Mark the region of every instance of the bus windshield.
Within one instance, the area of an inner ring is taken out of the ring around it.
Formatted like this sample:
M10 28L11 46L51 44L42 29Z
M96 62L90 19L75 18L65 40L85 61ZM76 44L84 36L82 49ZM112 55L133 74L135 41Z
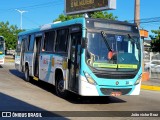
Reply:
M102 69L109 70L128 71L133 71L138 69L140 64L140 41L139 36L133 36L128 34L124 35L118 34L108 34L108 33L103 36L103 34L96 32L90 32L87 34L88 40L86 55L86 61L88 65L96 69L104 70Z
M0 51L3 51L4 49L4 42L0 42Z

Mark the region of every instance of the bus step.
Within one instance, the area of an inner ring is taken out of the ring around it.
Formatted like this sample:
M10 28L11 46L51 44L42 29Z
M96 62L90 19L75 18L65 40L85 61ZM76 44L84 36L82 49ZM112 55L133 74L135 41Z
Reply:
M39 80L37 76L36 78L34 75L33 79L37 81Z

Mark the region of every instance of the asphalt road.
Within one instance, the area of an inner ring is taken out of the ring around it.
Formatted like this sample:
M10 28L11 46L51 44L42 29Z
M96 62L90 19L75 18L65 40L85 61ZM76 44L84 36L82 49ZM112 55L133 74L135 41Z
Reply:
M53 86L43 82L32 81L31 83L27 82L24 81L24 74L21 73L16 70L15 71L14 64L9 62L4 65L0 66L0 111L36 111L45 111L43 112L49 111L51 111L47 113L52 117L47 116L49 117L46 119L53 119L53 115L54 116L60 116L58 117L54 117L54 118L59 119L84 119L87 115L90 116L96 116L92 117L86 119L97 119L96 117L98 117L102 114L102 116L105 114L101 113L96 112L98 111L124 111L124 113L128 114L127 111L131 111L131 113L137 111L138 114L140 113L144 113L144 111L148 111L152 113L154 111L160 111L160 92L158 91L141 90L141 94L138 96L131 96L109 97L82 97L71 93L69 97L65 99L59 98L59 97L55 95L55 89ZM160 116L160 112L159 112L158 117L129 117L124 115L124 117L120 117L119 115L115 118L114 116L115 112L111 113L108 113L112 116L107 119L116 119L120 120L125 119L125 120L130 119L128 120L135 119L156 119L158 120ZM90 113L88 112L83 113L85 111L95 111ZM106 117L102 117L98 118L99 119L106 119ZM117 114L121 114L121 112L116 112ZM83 111L81 112L77 112L77 113L74 111ZM62 112L56 112L58 111L64 111ZM68 114L65 116L64 118L64 114Z

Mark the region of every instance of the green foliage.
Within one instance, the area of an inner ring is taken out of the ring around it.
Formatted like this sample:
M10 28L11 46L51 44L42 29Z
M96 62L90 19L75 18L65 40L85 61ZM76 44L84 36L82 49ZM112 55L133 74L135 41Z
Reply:
M101 12L93 12L95 13L91 14L91 18L99 18L106 19L115 20L119 17L113 15L112 13L109 13L105 11L106 12L99 11Z
M6 23L2 22L0 22L0 36L3 36L5 39L6 45L6 49L15 49L16 47L17 40L18 34L18 33L22 31L23 30L18 29L18 27L14 25L9 25L9 24L8 20Z
M65 21L77 18L82 17L82 15L69 15L67 16L63 14L60 14L58 18L53 21L54 22L59 21L63 21L61 22Z
M160 26L158 30L152 30L151 32L155 34L154 38L153 36L149 36L151 37L151 48L152 52L160 52Z
M101 12L95 12L89 16L91 16L91 18L97 18L108 19L115 20L119 17L113 15L112 13L109 13L105 11L104 12L100 11ZM59 16L57 19L53 20L53 22L60 21L65 21L70 20L76 18L83 17L82 13L81 15L67 15L67 16L63 14L62 14L60 15Z

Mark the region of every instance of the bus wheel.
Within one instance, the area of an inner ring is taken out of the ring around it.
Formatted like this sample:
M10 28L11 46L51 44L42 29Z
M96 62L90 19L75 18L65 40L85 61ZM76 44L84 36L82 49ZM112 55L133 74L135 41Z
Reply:
M56 82L57 80L56 84L55 88L56 86L56 94L61 97L64 98L66 97L67 93L67 92L64 88L64 80L62 79L63 78L58 76Z
M25 81L29 82L31 79L31 77L29 75L29 69L27 65L25 68Z

